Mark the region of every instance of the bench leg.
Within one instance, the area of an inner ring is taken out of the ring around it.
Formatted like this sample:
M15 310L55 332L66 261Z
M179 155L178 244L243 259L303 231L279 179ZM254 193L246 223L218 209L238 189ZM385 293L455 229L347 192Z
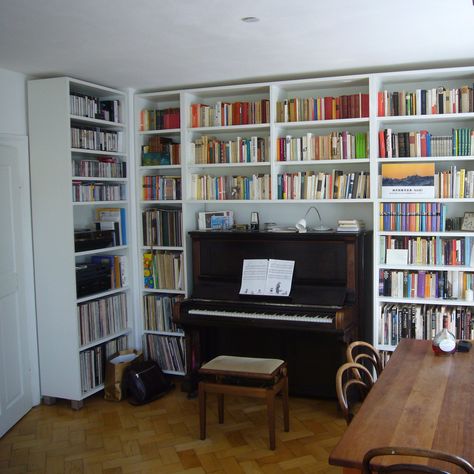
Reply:
M284 384L282 390L283 413L284 425L284 430L285 432L289 432L289 411L288 390L288 378L286 375L284 379Z
M269 444L271 450L275 450L275 394L273 390L269 389L266 393L267 411L268 422L269 436Z
M222 424L224 421L224 396L223 394L219 394L217 395L218 401L218 419L220 424Z
M198 390L199 408L200 432L200 439L203 440L206 438L206 396L205 385L203 382L199 382Z

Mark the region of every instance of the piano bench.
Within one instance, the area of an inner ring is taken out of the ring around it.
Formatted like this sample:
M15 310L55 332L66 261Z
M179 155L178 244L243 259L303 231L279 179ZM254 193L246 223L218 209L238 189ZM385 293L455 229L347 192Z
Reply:
M284 431L289 432L288 378L286 364L283 360L229 356L219 356L204 364L199 370L202 377L198 387L200 430L200 439L204 440L206 436L206 399L207 393L216 393L218 398L218 410L219 424L224 422L224 395L234 395L252 397L265 399L267 404L267 411L270 449L275 450L275 396L281 392L283 404Z

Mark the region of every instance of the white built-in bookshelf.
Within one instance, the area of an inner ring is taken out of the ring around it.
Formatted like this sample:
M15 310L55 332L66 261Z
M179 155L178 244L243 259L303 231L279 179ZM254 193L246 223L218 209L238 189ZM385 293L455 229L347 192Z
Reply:
M401 326L408 312L422 324L433 314L433 332L442 320L441 314L446 311L453 315L452 329L461 337L469 337L466 327L459 328L459 320L471 311L473 303L464 299L464 286L472 286L470 261L455 265L437 262L415 262L401 266L386 263L386 244L392 245L397 238L425 240L441 248L454 239L464 255L470 255L471 233L458 230L387 230L382 227L380 213L396 200L381 199L381 164L433 162L438 179L456 180L445 176L451 171L467 180L473 170L474 151L466 149L462 156L445 155L437 141L473 129L472 92L470 110L457 113L437 110L415 111L403 116L378 116L379 96L393 102L393 92L399 91L406 105L415 99L421 104L422 88L433 95L427 105L435 105L433 89L445 88L442 102L454 103L466 91L462 86L474 87L473 67L373 74L251 84L137 94L135 98L135 129L139 130L148 97L173 97L173 107L180 107L180 128L174 136L181 144L183 235L197 227L196 214L200 211L233 210L236 223L249 223L251 211L259 212L261 228L265 222L273 222L284 228L294 225L312 205L316 205L325 224L335 228L339 218L355 218L364 221L368 230L373 230L374 269L372 285L373 291L373 312L367 315L367 324L373 328L373 341L379 348L392 351L401 335L414 337ZM389 296L382 294L380 276L391 271L418 273L449 272L449 283L454 278L459 292L439 297ZM379 151L379 135L388 129L392 133L407 133L427 130L433 139L432 156L395 157L381 157ZM445 187L444 194L431 199L414 199L422 213L431 208L444 211L448 222L459 222L465 211L474 211L474 198L449 195ZM186 296L191 294L190 250L188 241L184 247L187 272ZM162 105L152 105L149 109L170 107L165 100ZM432 337L418 329L415 336ZM138 137L157 132L141 131Z
M67 77L28 81L28 100L33 226L34 257L41 385L41 395L50 401L56 398L69 399L76 408L82 406L82 400L103 388L105 362L111 354L130 345L133 323L130 288L135 286L131 273L130 232L130 205L127 110L127 96L119 91ZM91 241L92 231L98 239Z
M338 219L360 219L373 234L373 280L364 282L373 288L372 311L364 322L372 327L373 341L380 349L393 350L400 336L431 337L446 312L452 317L452 328L460 338L473 336L466 326L474 303L465 299L465 289L473 288L474 270L470 263L472 233L456 228L465 212L474 212L474 198L469 194L474 172L472 92L474 68L469 67L329 77L167 91L137 92L134 97L133 123L116 123L69 114L69 92L75 91L126 102L122 93L65 78L29 82L35 258L43 394L79 400L96 389L84 392L80 383L80 354L102 343L102 338L81 347L76 315L77 306L88 300L76 299L74 266L99 253L127 255L139 272L128 281L132 291L137 290L140 312L136 317L135 342L142 338L144 351L172 374L184 374L184 335L174 324L170 315L177 300L192 294L191 248L188 232L197 228L197 213L205 211L233 210L235 223L248 224L252 212L259 212L261 230L265 223L274 223L285 231L303 217L311 206L316 206L325 224L336 229ZM132 214L138 237L132 253L129 244L109 251L96 250L74 253L73 229L95 221L95 207L127 208L127 220ZM381 198L381 165L416 163L434 163L436 180L445 184L435 198L391 199ZM71 160L85 159L84 168L96 169L85 161L96 161L105 154L126 162L136 178L132 186L128 177L104 176L99 180L122 198L117 202L71 202L71 190L87 195L96 176L79 176L71 171ZM129 161L124 153L71 148L69 127L82 125L126 133L129 124L134 131L134 158ZM419 214L425 225L429 213L444 213L440 227L386 227L387 214ZM386 260L387 246L408 246L423 249L424 257L399 265ZM402 293L409 274L437 281L442 294L432 286L432 293ZM445 260L448 244L457 249L459 260ZM126 329L105 337L105 342L127 333L132 325L128 316ZM427 109L405 114L414 101ZM418 156L425 153L428 134L433 156ZM397 292L388 291L386 277L394 281ZM453 157L452 137L462 141ZM446 110L431 109L440 97ZM113 289L111 295L129 294L126 289ZM413 139L412 156L403 156ZM463 103L464 109L454 111L452 103ZM41 339L58 343L58 348L42 343ZM388 114L388 103L399 115ZM96 300L109 295L105 293L90 298ZM56 375L65 373L66 384Z

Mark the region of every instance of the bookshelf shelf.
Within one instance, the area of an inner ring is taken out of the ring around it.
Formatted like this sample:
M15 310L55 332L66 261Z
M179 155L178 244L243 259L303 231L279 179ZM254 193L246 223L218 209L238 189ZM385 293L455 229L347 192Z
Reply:
M92 255L104 253L115 252L119 252L127 249L127 246L123 245L124 246L118 246L108 247L97 249L85 251L77 252L75 252L75 256L78 257Z
M74 115L70 115L70 119L74 122L87 124L107 127L108 128L126 128L126 124L119 122L114 122L105 120L86 117Z
M115 182L124 183L128 182L128 178L102 177L91 177L77 176L73 176L72 179L74 181L81 181L102 182Z
M77 148L70 148L71 153L82 155L106 156L113 156L122 157L126 156L126 153L120 152L113 152L96 150L92 150Z
M130 334L133 330L130 328L126 328L125 330L119 331L96 340L90 343L80 346L80 350L81 352L102 344L114 339L118 338L118 337Z
M127 117L127 95L120 91L70 78L34 79L28 82L28 94L32 199L33 205L35 271L41 390L43 396L70 400L75 404L102 389L107 358L119 349L127 347L134 334L131 288L128 283L132 281L130 241L126 241L130 203L130 181L126 173L130 168L126 149L128 125L121 119ZM103 226L113 230L115 246L75 253L74 230L94 229L103 222L96 214L102 208L123 210L124 219L115 226L113 222ZM78 174L96 174L96 168L107 177L71 176ZM101 200L109 194L126 197L119 200ZM80 316L81 308L90 310L90 319ZM116 288L105 291L113 275ZM93 201L72 201L92 197L102 199ZM94 294L77 297L76 284L81 296L89 291ZM99 318L108 322L99 329ZM96 339L82 346L81 341ZM117 172L120 177L108 177ZM93 183L99 184L100 188L93 187ZM45 173L45 169L55 171Z
M74 206L104 206L123 205L128 204L128 201L124 200L117 200L115 201L90 201L72 202L73 207Z

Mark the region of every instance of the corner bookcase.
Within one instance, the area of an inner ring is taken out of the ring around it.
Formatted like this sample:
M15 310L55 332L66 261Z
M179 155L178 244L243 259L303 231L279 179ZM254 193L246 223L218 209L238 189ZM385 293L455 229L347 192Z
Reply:
M119 91L66 77L28 81L28 99L34 256L41 393L48 403L60 398L71 400L73 408L80 408L85 398L103 388L105 361L113 352L126 347L133 328L130 288L132 284L129 222L130 210L127 110L127 96Z

